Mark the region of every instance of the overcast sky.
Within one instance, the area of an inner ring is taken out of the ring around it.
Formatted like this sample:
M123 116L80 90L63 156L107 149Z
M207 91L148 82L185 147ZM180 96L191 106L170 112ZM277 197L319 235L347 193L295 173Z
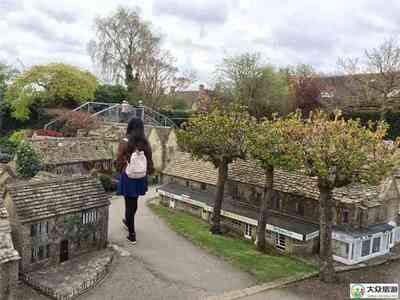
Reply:
M365 48L375 47L388 37L397 37L400 32L400 0L340 0L332 1L310 0L126 0L111 1L107 0L0 0L0 59L14 64L19 58L27 67L32 65L53 62L64 62L94 71L91 60L86 50L86 44L93 36L93 21L95 17L112 13L120 3L139 8L144 19L152 22L154 29L164 35L164 46L172 51L181 69L193 69L197 71L200 81L206 83L211 81L214 68L226 54L232 55L246 51L259 51L266 61L278 66L300 63L312 64L317 70L325 72L335 72L337 57L342 56L360 56Z

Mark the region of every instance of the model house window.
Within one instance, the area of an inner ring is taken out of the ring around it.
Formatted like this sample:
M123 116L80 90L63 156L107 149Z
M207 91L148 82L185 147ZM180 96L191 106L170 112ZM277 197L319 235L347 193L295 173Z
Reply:
M40 261L49 258L50 254L50 245L41 245L43 246L33 247L31 249L31 263L39 262Z
M175 207L175 200L174 199L170 199L169 203L169 207L174 209Z
M279 198L275 197L272 200L272 208L276 210L280 210L281 208L281 202Z
M245 238L250 239L252 238L252 225L245 223L245 232L244 234Z
M186 187L190 187L190 182L188 181L185 182Z
M31 224L31 235L32 237L41 235L46 234L48 234L48 223L46 220L45 222L41 222L33 224Z
M207 184L205 183L201 183L201 190L205 191L207 188Z
M372 248L372 253L376 253L380 251L380 249L381 237L377 237L373 239Z
M343 210L342 213L342 224L348 224L349 222L349 210Z
M232 220L231 222L234 228L235 227L236 228L240 228L241 226L241 222L237 220Z
M371 240L369 239L365 240L362 243L361 256L366 256L370 254L371 246Z
M296 205L296 213L299 215L303 216L304 214L304 206L302 202L297 202Z
M332 240L332 246L333 254L340 257L345 258L347 259L349 254L349 244L345 242L337 240Z
M279 233L276 233L275 238L275 242L276 248L278 248L280 250L284 251L286 247L286 237L283 235Z
M96 223L97 219L97 210L95 209L91 209L82 212L82 224L84 225L88 224L92 224Z

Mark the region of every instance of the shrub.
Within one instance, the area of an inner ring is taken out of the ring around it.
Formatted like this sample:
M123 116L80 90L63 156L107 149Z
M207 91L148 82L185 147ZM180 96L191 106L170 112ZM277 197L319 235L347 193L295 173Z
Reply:
M65 114L58 118L59 128L61 127L60 131L66 136L76 136L78 131L78 130L82 130L87 134L91 130L98 128L99 124L99 120L95 117L93 117L90 113L78 111L72 111Z
M40 157L33 148L30 144L23 142L18 146L16 153L16 170L19 175L24 178L31 178L35 176L39 171L41 167L41 161Z
M396 112L388 111L385 116L385 121L390 125L386 138L393 140L400 136L400 112ZM360 119L361 123L366 126L369 121L380 121L380 112L347 112L342 115L347 119Z
M106 192L110 192L115 190L115 185L111 176L104 174L100 174L99 177L99 179L103 187Z
M12 142L9 138L5 137L0 137L0 152L13 156L15 153L18 146L18 143Z
M20 130L13 132L9 139L10 141L11 142L17 145L21 143L25 138L25 134L23 130Z

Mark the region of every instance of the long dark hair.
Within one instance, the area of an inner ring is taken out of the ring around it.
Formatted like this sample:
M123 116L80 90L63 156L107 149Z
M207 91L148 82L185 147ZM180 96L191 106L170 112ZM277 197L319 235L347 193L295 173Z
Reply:
M145 146L146 148L147 142L147 140L145 136L144 128L144 124L142 120L138 118L132 118L129 122L127 127L127 131L126 133L128 140L128 150L129 152L133 152L136 150L143 150Z

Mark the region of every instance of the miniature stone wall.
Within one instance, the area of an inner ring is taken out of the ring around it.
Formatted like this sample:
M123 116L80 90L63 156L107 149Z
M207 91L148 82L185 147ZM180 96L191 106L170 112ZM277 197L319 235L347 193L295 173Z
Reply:
M16 292L18 281L18 261L12 261L2 264L0 264L0 299L5 300L16 300Z

